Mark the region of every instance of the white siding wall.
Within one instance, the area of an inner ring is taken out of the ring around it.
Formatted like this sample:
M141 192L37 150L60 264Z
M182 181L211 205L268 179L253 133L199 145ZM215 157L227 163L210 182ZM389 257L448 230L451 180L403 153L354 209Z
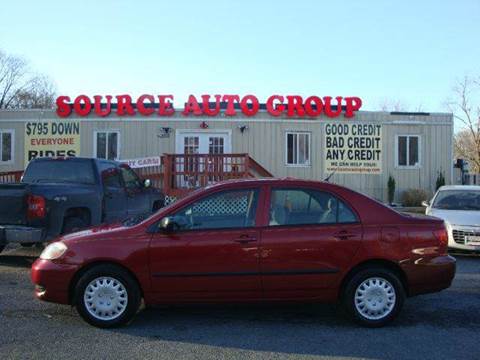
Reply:
M240 115L231 118L219 117L190 117L186 118L181 115L169 118L147 117L117 117L99 118L92 116L81 119L81 156L93 156L94 143L94 130L120 130L120 157L124 159L156 155L175 152L175 131L180 129L200 129L200 124L203 120L209 125L209 129L232 129L232 153L247 153L277 177L286 176L320 180L329 175L323 169L324 128L326 121L351 121L382 124L383 150L382 175L335 174L331 181L369 194L382 200L386 199L388 175L393 175L397 184L397 197L403 190L411 188L421 188L431 193L433 192L437 175L440 170L444 171L447 183L450 183L452 176L452 153L453 119L451 114L433 114L426 116L392 115L385 112L359 112L353 120L347 120L340 118L334 120L318 119L298 119L274 118L265 113L259 113L255 118L247 118ZM15 129L15 164L7 166L0 165L0 172L24 169L24 122L36 120L54 120L57 116L52 112L29 111L0 111L0 129ZM285 132L290 130L307 131L311 132L311 167L289 167L285 165ZM417 169L400 169L395 166L395 135L421 135L421 167ZM173 129L168 138L157 137L161 127L168 127ZM248 129L242 134L238 128L239 125L247 125Z

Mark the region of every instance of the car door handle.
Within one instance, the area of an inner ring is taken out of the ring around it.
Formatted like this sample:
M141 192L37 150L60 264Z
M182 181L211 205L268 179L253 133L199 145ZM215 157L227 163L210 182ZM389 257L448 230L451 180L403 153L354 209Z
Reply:
M242 235L237 238L236 238L232 241L242 244L246 244L251 242L255 242L257 240L255 236L243 235Z
M356 235L358 234L348 232L348 231L343 230L345 231L340 231L334 234L333 236L338 239L343 240L349 239L350 238L358 236Z

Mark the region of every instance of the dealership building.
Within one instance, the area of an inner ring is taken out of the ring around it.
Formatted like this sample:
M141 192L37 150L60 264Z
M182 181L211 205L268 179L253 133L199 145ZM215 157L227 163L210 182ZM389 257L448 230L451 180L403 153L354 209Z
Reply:
M148 116L137 111L119 115L116 104L112 104L111 113L100 115L96 112L59 114L59 110L0 110L0 173L24 170L30 159L36 156L73 156L94 157L121 160L135 160L142 166L161 166L165 176L178 178L168 187L193 188L222 179L246 176L268 176L323 180L329 177L329 181L363 192L383 201L387 200L387 182L390 175L396 180L396 200L406 189L423 189L432 195L438 174L443 173L447 184L453 183L453 116L449 113L425 113L358 111L348 117L338 109L339 116L327 116L323 113L313 116L279 112L272 115L273 109L260 103L255 114L241 111L239 104L232 105L229 111L236 111L235 116L226 112L228 105L221 101L219 114L191 113L177 109L167 116L158 115L158 104L152 104Z

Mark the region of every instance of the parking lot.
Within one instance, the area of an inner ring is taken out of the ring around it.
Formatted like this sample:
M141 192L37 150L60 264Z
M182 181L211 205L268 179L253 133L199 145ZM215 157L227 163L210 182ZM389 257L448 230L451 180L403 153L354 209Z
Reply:
M440 293L408 299L397 321L389 327L378 329L359 328L344 317L341 311L332 305L204 306L171 307L143 310L130 326L112 330L102 330L86 325L72 308L38 301L33 298L29 274L30 265L41 250L36 248L24 249L9 247L0 256L0 358L86 358L199 359L317 358L422 359L479 359L480 325L480 258L473 256L458 256L457 274L452 287Z

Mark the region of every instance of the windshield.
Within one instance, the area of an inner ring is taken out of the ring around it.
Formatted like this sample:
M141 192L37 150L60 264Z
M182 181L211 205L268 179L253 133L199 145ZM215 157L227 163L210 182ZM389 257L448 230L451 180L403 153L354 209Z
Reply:
M72 183L95 184L95 179L92 164L90 161L73 161L53 160L51 161L34 161L29 164L24 174L22 182L27 183L46 183L50 182L59 183Z
M439 192L435 198L434 202L432 206L434 208L440 209L455 210L480 210L480 191L474 190L444 190Z

